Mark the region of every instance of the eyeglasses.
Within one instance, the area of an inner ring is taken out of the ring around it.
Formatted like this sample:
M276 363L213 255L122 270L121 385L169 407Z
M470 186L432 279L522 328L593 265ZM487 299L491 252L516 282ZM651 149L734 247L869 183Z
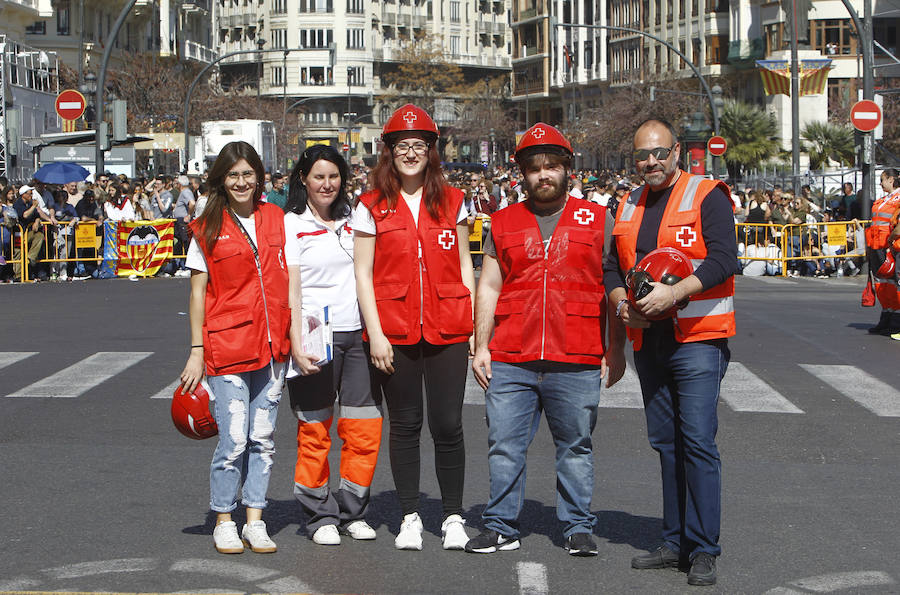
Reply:
M470 181L468 182L472 183L476 183L480 180L477 178L472 178L468 180Z
M658 147L651 149L646 149L634 150L633 155L635 161L645 161L652 155L657 160L661 161L668 158L675 145L668 148L664 147Z
M411 143L401 142L394 145L393 150L395 155L406 155L411 148L417 155L424 155L430 147L426 142L417 142Z
M247 182L254 182L256 178L256 173L252 170L247 170L242 172L232 171L227 173L225 177L228 181L235 182L242 178Z

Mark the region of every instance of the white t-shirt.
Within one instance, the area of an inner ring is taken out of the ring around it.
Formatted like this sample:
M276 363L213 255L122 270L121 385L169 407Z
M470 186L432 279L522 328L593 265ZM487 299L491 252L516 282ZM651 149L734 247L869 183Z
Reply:
M104 205L104 210L107 219L114 221L131 221L135 220L136 216L133 205L130 200L126 200L120 208L108 200Z
M371 213L364 203L359 202L353 212L351 219L350 224L355 231L363 232L372 235L376 235L376 225ZM418 218L421 202L421 196L410 198L403 197L412 214L417 227L418 225ZM457 225L466 221L468 215L464 200L457 217Z
M312 216L311 209L307 208L303 214L285 213L284 220L286 242L284 249L286 265L300 267L302 308L303 313L314 312L329 305L333 331L343 332L357 330L362 327L356 291L353 256L353 230L347 218L335 220L335 230L330 229Z
M196 237L192 237L185 259L185 267L191 269L201 272L208 272L207 262L205 256L197 242ZM255 221L253 217L245 218L237 215L237 218L255 244L257 243L255 229Z

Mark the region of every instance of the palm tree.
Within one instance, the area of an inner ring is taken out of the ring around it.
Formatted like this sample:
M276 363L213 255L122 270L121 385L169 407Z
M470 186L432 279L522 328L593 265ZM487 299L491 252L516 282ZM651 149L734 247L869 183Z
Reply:
M726 139L728 148L724 158L731 178L738 178L741 170L756 167L778 153L778 144L776 140L776 124L774 118L758 106L729 99L724 105L720 123L720 135Z
M806 143L802 149L809 154L810 169L815 170L827 165L830 160L842 163L853 164L855 157L854 131L848 126L834 124L823 121L816 121L808 124L801 132L801 136Z

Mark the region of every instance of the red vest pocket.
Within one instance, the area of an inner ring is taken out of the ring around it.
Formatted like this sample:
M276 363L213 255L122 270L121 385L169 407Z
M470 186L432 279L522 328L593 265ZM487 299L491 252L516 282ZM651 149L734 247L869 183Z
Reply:
M565 331L565 347L566 353L575 354L590 354L595 355L603 349L598 350L598 346L602 345L603 329L602 318L603 314L600 302L566 302Z
M254 330L252 314L248 311L241 311L221 314L214 317L207 318L206 323L207 339L206 343L213 365L217 370L240 363L256 360L258 356L252 349L247 349L248 341L247 333ZM252 346L258 342L250 342ZM265 327L261 328L265 333Z
M409 331L409 309L405 299L408 293L409 285L405 283L391 283L389 284L374 284L374 291L376 304L383 333L387 336L407 335Z
M522 348L522 335L523 331L525 300L499 300L495 310L495 332L489 347L492 351L519 352Z
M440 319L438 323L441 335L463 335L467 337L472 334L473 328L471 294L469 290L464 284L456 282L435 283L436 290L439 300Z

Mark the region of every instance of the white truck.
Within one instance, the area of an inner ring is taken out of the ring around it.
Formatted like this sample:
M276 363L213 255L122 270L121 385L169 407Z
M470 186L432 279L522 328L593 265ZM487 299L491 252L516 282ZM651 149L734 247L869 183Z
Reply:
M266 171L272 172L276 171L276 136L274 122L262 120L239 119L227 121L207 121L202 124L202 155L207 167L211 165L221 150L227 143L235 141L245 141L254 147L260 156Z

